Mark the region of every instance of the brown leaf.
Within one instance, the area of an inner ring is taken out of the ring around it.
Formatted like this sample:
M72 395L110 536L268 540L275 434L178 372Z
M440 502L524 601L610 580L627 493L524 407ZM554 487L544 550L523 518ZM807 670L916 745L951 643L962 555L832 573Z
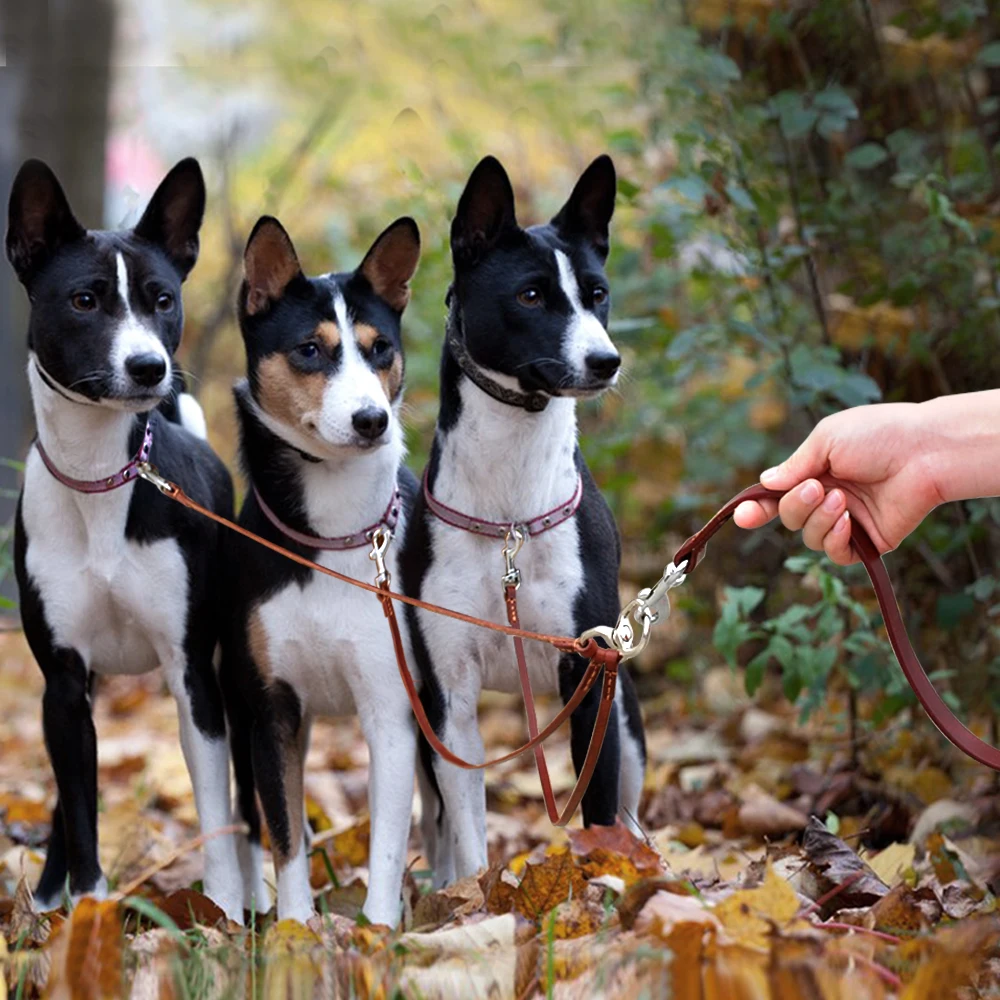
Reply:
M414 930L424 930L434 927L438 927L455 918L467 916L486 907L485 895L479 878L471 876L462 879L440 890L426 894L419 899L414 909L413 922Z
M528 864L514 897L514 908L525 917L536 922L557 905L570 898L582 895L587 887L586 876L576 865L569 849L563 848L549 855L540 864Z
M517 891L516 887L507 882L503 878L505 867L501 862L493 865L479 877L479 884L484 896L487 912L496 915L508 913L513 909Z
M822 908L822 912L826 917L842 908L869 906L888 893L889 888L848 844L834 835L815 817L810 817L803 839L803 849L809 861L811 871L816 877L823 893L842 887Z
M867 920L868 925L883 932L905 936L928 930L933 922L940 918L942 908L930 889L914 890L904 883L900 883L875 904L869 912Z
M629 886L640 878L656 876L662 872L662 864L656 851L630 831L619 818L614 826L594 826L568 831L572 852L581 858L580 866L589 878L604 874L619 875Z
M621 925L627 930L631 930L647 902L660 891L672 893L683 896L692 895L689 883L667 878L655 878L641 881L629 887L616 903Z
M226 919L224 912L209 898L201 893L189 888L182 888L171 893L157 904L159 909L173 920L181 930L186 930L197 925L214 926L225 923Z
M783 803L765 793L757 793L741 804L738 813L738 823L746 833L760 837L775 837L804 829L809 820L802 812Z
M969 983L972 978L983 966L988 955L995 947L1000 931L1000 920L993 918L965 920L955 927L939 933L929 945L931 952L929 959L921 964L900 996L900 1000L945 1000L956 996L956 989Z
M114 1000L122 994L123 951L121 927L117 901L111 900L99 902L89 896L78 901L71 916L50 941L48 948L52 961L49 979L46 984L45 997L49 1000Z

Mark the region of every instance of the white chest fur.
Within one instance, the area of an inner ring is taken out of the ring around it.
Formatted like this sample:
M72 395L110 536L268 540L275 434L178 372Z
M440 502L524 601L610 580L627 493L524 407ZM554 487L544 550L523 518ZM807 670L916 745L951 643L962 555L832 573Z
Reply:
M377 598L371 593L313 572L304 585L289 584L259 604L250 614L257 616L266 650L266 664L262 664L272 679L286 680L295 690L307 715L327 716L378 711L379 701L396 694L403 697L388 625ZM331 537L343 536L379 519L394 488L403 450L401 438L395 434L390 444L376 452L336 463L308 464L302 467L303 499L311 527L320 535ZM342 551L323 551L316 556L318 563L358 579L372 582L375 571L368 546ZM385 565L398 583L397 540L390 545ZM404 534L407 522L403 513L394 531L397 539ZM403 613L398 609L409 661L412 666Z
M99 673L141 673L179 659L185 634L187 614L188 570L182 551L173 538L142 545L125 539L125 529L134 483L103 494L82 495L57 482L45 468L35 447L26 461L22 514L27 539L26 570L39 590L56 645L76 649L89 669ZM114 472L128 461L128 435L134 419L127 413L66 402L40 381L32 365L30 375L40 437L56 465L69 475L91 479Z
M463 408L458 425L443 437L434 494L442 502L467 514L493 521L522 521L557 507L572 495L577 483L575 403L570 399L553 399L541 414L527 414L498 403L464 380L461 386ZM501 541L481 537L431 519L433 564L425 579L422 596L428 600L497 622L506 622L501 579L504 569ZM575 629L574 605L584 581L576 519L572 519L527 540L516 559L523 581L517 596L522 627L555 634L572 634ZM420 621L438 672L477 672L485 688L511 691L519 689L511 641L504 636L422 613ZM524 645L533 685L540 691L558 691L558 653L552 646L529 642ZM440 684L446 689L464 678L440 676ZM456 650L460 655L440 655L444 649Z
M394 692L400 685L388 625L375 595L314 572L303 587L291 583L259 605L256 610L266 643L266 667L272 680L286 680L295 690L307 715L333 716L373 710L378 704L379 692ZM373 580L373 570L367 547L343 552L324 552L316 558L320 564L365 581ZM397 581L396 559L391 546L386 565Z

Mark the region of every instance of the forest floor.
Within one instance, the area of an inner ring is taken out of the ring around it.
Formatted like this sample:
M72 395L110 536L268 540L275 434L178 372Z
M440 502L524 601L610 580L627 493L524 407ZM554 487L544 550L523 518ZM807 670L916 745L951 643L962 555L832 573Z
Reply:
M308 811L315 832L312 874L320 914L309 927L257 915L250 929L234 926L199 892L199 850L176 850L197 835L190 785L178 742L174 707L158 676L114 679L99 690L95 711L99 740L101 859L117 899L79 905L73 914L34 914L28 888L39 874L54 790L40 730L41 679L20 634L0 635L0 956L10 997L99 998L345 997L468 998L673 998L677 1000L755 1000L759 998L944 1000L1000 997L1000 800L992 777L948 749L928 727L905 716L864 735L854 763L835 696L826 714L803 729L780 701L751 704L727 667L708 671L692 693L669 689L644 704L650 756L641 817L645 841L617 828L555 830L546 819L530 756L488 772L490 870L433 893L414 831L402 927L394 932L359 919L367 872L367 751L354 720L315 726L307 764ZM523 714L515 699L491 697L482 704L481 729L492 754L524 740ZM567 741L556 738L548 753L558 794L572 785Z

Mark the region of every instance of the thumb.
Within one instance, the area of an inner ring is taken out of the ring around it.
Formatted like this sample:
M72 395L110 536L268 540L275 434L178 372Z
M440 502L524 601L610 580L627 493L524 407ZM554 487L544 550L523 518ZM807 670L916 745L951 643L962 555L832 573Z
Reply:
M822 423L813 430L809 436L789 458L779 465L764 471L760 478L761 484L771 489L782 490L789 490L804 480L821 476L828 471L829 463L830 439Z

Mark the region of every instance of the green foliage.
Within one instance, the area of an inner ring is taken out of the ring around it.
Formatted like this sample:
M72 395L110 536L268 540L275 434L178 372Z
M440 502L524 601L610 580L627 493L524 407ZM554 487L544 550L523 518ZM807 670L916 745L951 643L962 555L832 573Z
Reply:
M834 670L840 671L854 692L891 700L895 709L911 702L912 695L895 660L877 614L870 614L865 605L853 598L847 583L828 561L807 556L796 556L785 561L785 569L800 578L799 587L817 597L809 603L793 603L771 618L753 618L766 593L760 588L726 588L721 614L713 636L716 647L735 667L740 649L746 642L755 641L762 647L746 662L745 681L747 692L752 696L760 687L770 667L780 671L783 692L790 701L799 703L803 721L824 702Z

